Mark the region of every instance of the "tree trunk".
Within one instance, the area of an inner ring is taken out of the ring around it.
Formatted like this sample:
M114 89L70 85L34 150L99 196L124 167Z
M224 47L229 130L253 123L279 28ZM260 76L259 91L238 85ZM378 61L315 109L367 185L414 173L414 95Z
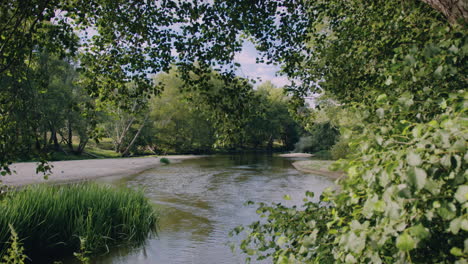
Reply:
M48 130L44 129L43 134L43 150L46 150L47 148L47 131Z
M271 134L268 141L268 147L267 145L268 151L272 151L273 149L273 137Z
M116 152L120 152L126 135L134 121L135 121L135 117L132 117L128 122L126 126L119 137L118 137L117 141L115 145L115 150ZM117 129L118 131L118 128Z
M149 116L149 114L146 114L145 118L142 124L138 130L134 137L130 143L122 154L122 158L123 157L127 156L131 148L135 142L142 130Z
M73 138L72 125L70 120L69 119L67 123L68 133L68 140L67 144L71 152L74 152L73 145Z
M468 23L468 0L421 0L428 4L435 9L442 13L446 16L450 23L456 23L460 20L465 21L463 22Z
M84 139L80 137L80 141L78 147L75 152L76 155L80 155L82 154L89 139L86 135L86 137Z
M56 151L60 151L60 145L58 141L57 133L55 129L56 128L51 127L51 138L53 142L55 152Z
M36 144L35 142L36 149L38 152L42 150L41 149L40 136L38 136L38 132L36 132L35 135L35 140Z

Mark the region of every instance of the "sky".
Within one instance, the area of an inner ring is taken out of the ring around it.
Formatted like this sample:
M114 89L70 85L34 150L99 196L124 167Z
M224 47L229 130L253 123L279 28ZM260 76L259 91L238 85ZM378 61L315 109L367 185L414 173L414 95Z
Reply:
M257 52L253 43L249 41L245 41L241 52L236 54L235 61L241 64L240 69L236 73L238 76L246 78L255 78L260 77L262 81L257 81L256 86L268 80L278 87L281 87L290 83L286 76L276 76L276 73L280 70L280 66L271 65L273 64L268 65L264 63L256 63L256 59L260 54Z
M235 55L235 61L241 64L240 69L235 73L240 77L252 79L256 79L257 83L254 84L254 88L255 87L262 83L267 81L271 81L275 86L280 87L290 84L290 81L284 76L276 76L276 74L280 69L280 65L275 65L263 63L256 63L256 58L259 57L259 53L252 42L247 40L244 40L242 51ZM89 38L97 34L97 31L92 28L88 28L86 31L87 35L83 33L78 33L81 38ZM176 56L175 48L172 55ZM258 81L257 78L261 78Z

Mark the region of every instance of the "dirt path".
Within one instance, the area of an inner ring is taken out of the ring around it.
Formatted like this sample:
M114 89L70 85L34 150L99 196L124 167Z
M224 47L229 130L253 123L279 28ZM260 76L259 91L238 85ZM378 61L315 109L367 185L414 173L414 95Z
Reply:
M63 161L49 162L53 166L52 173L46 181L42 174L36 174L36 169L37 163L33 162L21 163L15 163L11 165L11 169L17 172L10 175L0 177L1 183L11 186L18 186L49 182L49 183L68 182L93 179L101 177L114 176L122 176L135 174L151 168L164 165L160 162L160 158L166 157L173 163L188 159L204 157L200 155L179 155L175 156L146 157L132 158L99 159L85 160Z

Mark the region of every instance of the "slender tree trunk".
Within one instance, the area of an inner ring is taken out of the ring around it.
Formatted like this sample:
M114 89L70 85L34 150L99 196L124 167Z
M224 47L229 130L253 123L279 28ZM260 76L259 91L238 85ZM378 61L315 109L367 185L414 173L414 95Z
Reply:
M43 149L44 151L47 147L47 131L44 127L43 138Z
M73 136L72 125L70 120L69 119L67 123L68 133L68 140L67 144L69 149L70 149L71 152L74 152L73 143Z
M464 21L464 23L468 23L468 0L421 0L428 4L435 9L442 13L446 16L450 23L456 23L460 20Z
M40 151L41 149L40 136L37 134L39 134L36 129L35 138L35 146L37 151Z
M146 114L145 118L142 124L135 135L130 143L122 154L122 158L123 157L127 156L131 148L135 142L142 130L149 116L149 114Z
M77 149L75 152L75 154L79 155L82 154L89 139L87 136L85 139L84 139L80 137L80 141Z
M270 135L268 142L268 147L267 145L268 151L272 151L273 149L273 136Z
M59 151L60 151L60 145L58 141L57 133L54 127L52 125L51 127L51 140L53 141L54 149L54 150Z
M117 152L119 152L121 150L123 142L127 133L129 130L135 119L135 117L132 117L129 121L127 125L118 138L116 143L115 150Z

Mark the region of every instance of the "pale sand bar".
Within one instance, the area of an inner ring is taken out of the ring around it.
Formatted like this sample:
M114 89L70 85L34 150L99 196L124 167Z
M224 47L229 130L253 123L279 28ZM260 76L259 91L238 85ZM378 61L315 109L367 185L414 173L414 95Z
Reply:
M327 168L335 161L327 160L305 160L303 161L298 161L291 164L296 168L296 169L304 172L322 176L324 176L328 177L332 179L337 179L345 176L344 172L340 171L331 171Z
M305 153L287 153L285 154L279 154L278 156L282 157L293 158L306 158L315 156L313 154Z
M51 175L45 180L42 173L36 174L37 162L13 163L10 168L17 173L5 176L0 176L1 183L11 186L19 186L31 184L46 183L72 182L76 181L87 180L103 177L114 176L122 176L131 175L159 166L163 166L159 159L164 157L169 159L171 163L178 162L182 160L204 157L200 155L177 155L172 156L147 157L127 158L101 159L62 161L49 162L53 166Z

